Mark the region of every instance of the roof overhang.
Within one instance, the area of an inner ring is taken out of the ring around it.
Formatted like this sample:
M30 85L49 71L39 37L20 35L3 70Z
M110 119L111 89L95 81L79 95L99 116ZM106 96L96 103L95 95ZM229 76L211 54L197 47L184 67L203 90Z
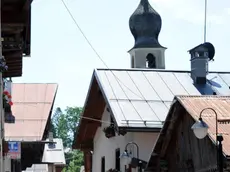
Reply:
M3 73L3 77L14 77L21 76L22 74L22 57L25 56L30 56L31 42L31 4L33 0L2 0L1 11L2 16L1 20L2 32L2 43L3 55L5 58L7 63L8 69L7 71Z
M5 141L15 141L32 143L39 143L47 138L49 130L51 117L53 108L57 93L58 88L58 84L51 84L47 83L41 84L31 84L27 83L27 84L14 83L12 86L12 95L14 103L14 106L12 106L12 112L16 117L14 124L5 123ZM25 109L23 116L21 114L21 109ZM35 95L43 95L40 97ZM34 99L34 97L38 97L38 99ZM27 98L25 101L25 96ZM23 95L22 97L19 95Z
M95 71L94 71L88 92L83 110L82 116L80 120L79 125L75 134L73 145L73 149L93 149L93 139L97 129L101 124L100 120L101 120L102 115L106 105L106 103L101 91L97 80L95 76Z

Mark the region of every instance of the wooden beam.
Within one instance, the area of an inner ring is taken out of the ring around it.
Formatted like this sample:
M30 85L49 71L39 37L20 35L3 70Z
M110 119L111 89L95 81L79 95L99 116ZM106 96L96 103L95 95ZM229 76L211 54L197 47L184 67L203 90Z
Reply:
M23 64L22 61L16 60L15 61L11 60L12 61L6 61L6 63L9 69L10 67L10 69L14 68L18 69L22 67Z
M85 172L91 172L92 170L92 153L91 155L90 151L84 151L84 159L85 165L84 163L85 167Z
M10 58L22 58L22 51L14 51L12 52L6 52L2 55L6 58L5 59L9 57Z
M31 6L31 2L32 4L33 0L26 0L22 8L22 10L28 10Z
M5 25L3 24L14 23L20 23L22 24L27 23L28 19L28 11L24 11L26 10L22 11L2 11L2 24Z
M22 76L22 72L6 72L4 73L3 74L3 78L12 77L21 77Z
M80 146L81 150L84 150L82 151L87 150L93 150L93 139L88 139L88 140L81 142Z
M22 66L23 63L22 60L15 58L13 58L9 60L6 60L6 63L8 67L15 66ZM14 60L15 60L15 61L14 62Z

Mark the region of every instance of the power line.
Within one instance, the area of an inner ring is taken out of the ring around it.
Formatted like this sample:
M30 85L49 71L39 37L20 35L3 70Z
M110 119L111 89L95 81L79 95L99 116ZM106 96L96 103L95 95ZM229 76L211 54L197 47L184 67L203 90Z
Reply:
M109 124L114 124L111 122L100 120L93 118L89 117L85 117L81 116L81 118L88 120L99 122Z
M143 98L138 95L138 94L133 91L128 87L115 75L113 71L112 72L108 66L96 50L91 43L84 33L83 31L73 16L71 12L64 1L65 0L61 0L67 11L77 27L81 33L82 35L85 39L94 52L97 56L107 69L109 69L110 71L119 82L127 88L127 89L140 98L143 99Z
M146 101L147 103L147 101L141 93L140 91L139 91L141 95L142 96L140 96L132 90L121 81L108 66L96 50L91 43L84 33L83 31L73 16L71 12L68 7L64 1L65 0L61 0L63 4L70 16L81 33L82 35L85 39L91 48L100 60L113 75L118 82L119 80L118 84L120 85L121 84L125 87L131 92L142 100ZM142 118L137 110L132 103L131 101L131 103L134 108L134 109L138 115L139 115L141 119ZM126 94L122 87L120 86L125 95L128 100L130 100L128 96ZM154 109L150 108L151 110L159 120L160 120L160 119L153 110ZM114 91L113 92L115 97L117 96L115 94ZM121 108L120 106L121 111L123 112ZM112 86L111 89L113 90ZM148 105L150 106L149 103Z
M70 16L81 33L82 35L85 39L91 48L101 61L104 65L108 68L107 64L106 64L102 58L101 58L99 54L88 39L79 25L73 16L69 9L64 1L65 0L61 0L63 4L68 12Z

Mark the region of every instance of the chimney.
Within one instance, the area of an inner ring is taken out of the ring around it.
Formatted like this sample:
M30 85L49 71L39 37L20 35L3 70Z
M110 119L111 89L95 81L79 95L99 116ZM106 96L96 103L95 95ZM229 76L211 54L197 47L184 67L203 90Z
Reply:
M191 76L194 82L194 84L206 84L207 79L206 78L206 77L208 73L208 64L210 60L214 60L213 59L215 52L214 46L210 43L206 43L208 42L201 44L190 50L189 51L189 52L191 56L190 62L191 60Z

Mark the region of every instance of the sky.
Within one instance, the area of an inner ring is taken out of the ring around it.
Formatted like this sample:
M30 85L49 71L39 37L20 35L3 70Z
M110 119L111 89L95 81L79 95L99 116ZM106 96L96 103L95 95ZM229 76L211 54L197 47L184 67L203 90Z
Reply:
M55 107L60 107L63 109L67 106L83 106L85 101L94 68L106 68L88 44L72 20L61 0L34 0L32 6L32 24L31 47L31 57L25 57L23 61L23 76L18 78L14 78L12 82L19 83L59 83L58 91L55 103ZM109 68L130 68L130 55L126 52L134 46L134 39L130 32L128 22L131 15L135 10L141 0L118 0L114 1L108 0L99 0L95 1L83 0L64 0L75 19L93 46ZM161 15L162 21L162 28L159 37L159 41L162 46L167 47L165 57L166 65L166 69L179 70L190 70L190 57L187 51L203 42L204 32L204 0L148 0L153 8ZM221 0L221 3L214 0L208 0L207 20L207 41L212 43L215 47L216 53L214 62L210 62L210 70L215 71L230 71L229 67L230 57L229 53L230 27L230 0Z

